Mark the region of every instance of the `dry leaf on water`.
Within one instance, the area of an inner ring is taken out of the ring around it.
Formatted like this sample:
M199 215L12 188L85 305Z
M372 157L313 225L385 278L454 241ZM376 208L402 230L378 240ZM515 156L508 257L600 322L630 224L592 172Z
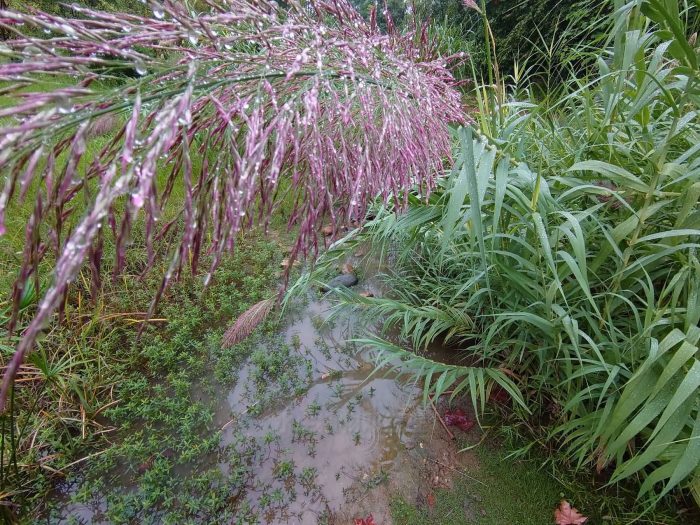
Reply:
M222 348L228 348L248 337L252 332L269 314L272 310L276 302L275 298L269 298L257 303L239 316L233 325L228 328L222 339Z
M565 500L562 500L559 507L554 512L555 521L556 525L582 525L589 519L582 515Z

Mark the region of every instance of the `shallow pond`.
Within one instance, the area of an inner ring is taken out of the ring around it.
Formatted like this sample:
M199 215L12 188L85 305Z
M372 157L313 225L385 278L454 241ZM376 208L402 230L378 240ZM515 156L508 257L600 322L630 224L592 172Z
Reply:
M287 523L302 524L345 523L371 512L384 523L389 523L388 503L392 492L400 486L415 492L426 469L425 456L436 453L428 450L426 434L436 432L433 412L421 404L419 388L407 379L397 377L395 372L374 369L369 351L358 351L350 342L357 319L350 315L341 315L328 322L331 304L315 294L306 304L290 314L278 341L262 343L237 372L235 384L230 390L207 387L195 388L192 395L194 401L214 402L213 429L219 429L219 448L208 456L189 463L176 465L172 475L187 477L204 468L218 468L230 488L230 506L240 510L241 523ZM61 510L61 522L102 523L107 503L104 498L87 505L67 502L78 486L65 486L64 491L65 503ZM261 367L283 367L266 386ZM130 490L129 472L121 472L116 479L122 490ZM369 280L359 285L358 291L379 292ZM281 347L290 355L277 363L274 358ZM149 516L149 521L158 522L158 517Z

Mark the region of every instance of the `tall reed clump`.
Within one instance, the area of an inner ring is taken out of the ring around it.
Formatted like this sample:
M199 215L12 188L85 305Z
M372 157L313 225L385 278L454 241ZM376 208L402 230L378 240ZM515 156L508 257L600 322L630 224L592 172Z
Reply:
M29 278L39 278L39 262L54 253L57 258L53 277L8 366L0 393L0 410L4 410L9 387L23 359L59 307L79 269L89 260L94 282L99 284L103 239L112 236L116 245L115 271L122 269L132 227L139 214L145 215L149 267L155 259L154 240L166 239L171 245L171 262L160 291L188 265L196 273L201 254L213 256L208 276L234 245L238 231L255 223L265 223L288 187L296 200L289 224L300 226L291 258L317 250L317 235L326 219L336 225L364 213L367 202L377 197L400 199L401 191L416 184L428 190L450 149L448 123L463 121L460 102L445 58L436 58L427 41L415 32L380 34L375 22L366 23L345 0L278 3L265 0L208 0L205 12L195 13L181 2L152 0L152 17L100 12L73 6L80 19L68 19L42 13L0 12L0 24L12 37L0 44L2 93L13 97L9 105L0 109L0 170L7 175L0 199L0 235L4 229L4 216L14 203L32 194L35 209L27 225L22 267L13 291L16 305ZM86 159L86 141L93 122L111 113L121 117L114 138L96 155ZM74 86L39 92L30 89L38 74L74 78ZM92 91L92 81L116 78L122 82L106 94ZM158 220L165 208L179 205L180 215L163 225ZM173 202L172 191L175 186L184 187L184 203ZM23 28L40 29L45 38L22 36ZM167 171L164 184L155 177L159 169Z
M654 0L629 3L618 10L610 47L601 51L595 76L572 80L560 100L541 107L524 92L511 94L498 119L489 120L490 138L470 128L460 130L456 164L429 199L412 198L405 214L380 205L376 218L337 247L368 241L396 252L395 265L387 278L392 294L387 298L364 298L345 292L342 300L373 318L382 315L401 330L416 352L440 337L455 345L470 367L439 364L418 355L409 355L408 366L425 378L426 392L471 391L478 408L498 384L514 394L516 416L539 423L557 449L575 468L593 467L613 484L624 481L636 484L644 508L651 508L665 496L687 490L700 494L700 233L700 141L698 51L685 23L693 11L679 13L676 1ZM363 340L386 355L407 353L384 339Z

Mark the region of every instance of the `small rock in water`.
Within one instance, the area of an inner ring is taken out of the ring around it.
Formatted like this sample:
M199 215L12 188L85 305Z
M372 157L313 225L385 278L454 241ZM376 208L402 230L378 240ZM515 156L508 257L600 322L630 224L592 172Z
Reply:
M322 292L326 292L333 288L344 287L350 287L356 285L358 282L358 278L354 274L348 273L343 274L339 275L332 279L324 286L321 289Z

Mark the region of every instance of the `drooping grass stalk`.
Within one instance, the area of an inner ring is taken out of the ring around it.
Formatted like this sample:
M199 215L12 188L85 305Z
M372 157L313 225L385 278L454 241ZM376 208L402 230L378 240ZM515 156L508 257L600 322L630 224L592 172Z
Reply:
M4 94L15 97L0 112L0 169L9 174L0 198L0 232L4 231L4 215L29 194L36 195L35 208L27 227L25 252L13 295L15 312L27 278L37 278L41 261L50 254L57 255L55 274L9 363L0 392L0 411L4 409L8 390L23 359L66 296L71 281L88 261L95 282L99 282L102 240L109 235L116 241L116 273L122 269L132 227L139 216L145 217L149 267L155 260L154 241L167 236L173 240L170 265L158 295L189 266L196 273L202 258L209 257L209 276L235 243L238 232L257 223L265 224L281 197L278 191L280 179L288 181L296 202L289 223L299 231L290 259L318 251L318 233L326 220L336 225L363 216L368 202L378 198L405 203L406 189L418 185L430 192L443 161L450 154L449 123L463 121L460 99L448 68L450 57L437 58L429 44L410 32L381 34L374 23L367 24L345 0L288 3L282 8L274 2L245 0L209 1L205 12L196 13L178 1L152 2L152 18L73 7L82 18L67 19L43 13L0 12L0 25L15 35L1 45L0 81L9 84ZM91 122L110 113L124 118L113 136L95 158L86 158ZM42 92L30 90L37 75L60 75L75 85ZM122 80L111 91L94 91L90 85L106 78ZM45 38L22 36L23 27L42 30ZM176 218L159 225L160 216L178 206ZM184 187L184 202L174 202L172 188ZM86 199L87 209L75 204Z

